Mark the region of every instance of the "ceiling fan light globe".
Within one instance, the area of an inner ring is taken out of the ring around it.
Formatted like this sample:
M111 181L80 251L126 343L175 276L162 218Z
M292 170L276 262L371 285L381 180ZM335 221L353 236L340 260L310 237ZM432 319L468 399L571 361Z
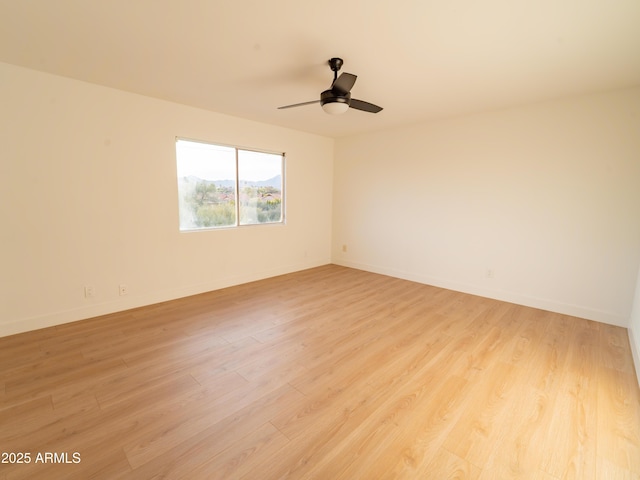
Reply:
M324 111L329 114L335 115L342 114L348 110L349 106L350 94L342 95L337 95L333 90L327 90L321 93L321 105Z
M336 115L342 114L346 112L349 108L349 104L345 102L336 101L332 101L323 104L322 107L325 112L329 114Z

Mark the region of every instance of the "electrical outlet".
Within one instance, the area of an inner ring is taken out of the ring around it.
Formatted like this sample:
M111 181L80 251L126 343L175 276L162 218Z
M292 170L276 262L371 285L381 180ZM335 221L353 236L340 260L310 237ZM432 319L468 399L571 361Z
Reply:
M347 246L348 245L344 244L342 246L342 252L345 253L347 252Z
M491 279L493 279L495 275L494 270L490 268L487 268L485 274L486 278Z
M128 293L128 286L124 284L120 284L119 287L119 295L122 296L127 295Z
M84 287L84 294L85 298L89 299L90 298L94 298L95 296L95 290L93 286L87 285L85 286Z

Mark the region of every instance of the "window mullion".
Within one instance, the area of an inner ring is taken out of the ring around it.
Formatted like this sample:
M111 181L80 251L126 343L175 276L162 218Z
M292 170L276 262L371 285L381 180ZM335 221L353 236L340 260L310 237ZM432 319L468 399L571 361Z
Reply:
M236 203L236 226L240 226L240 197L239 174L239 155L238 150L239 149L235 148L235 167L236 173L235 177Z

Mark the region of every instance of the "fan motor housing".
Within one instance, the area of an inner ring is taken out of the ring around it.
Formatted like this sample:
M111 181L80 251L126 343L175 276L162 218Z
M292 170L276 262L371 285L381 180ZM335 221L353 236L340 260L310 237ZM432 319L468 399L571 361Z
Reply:
M345 95L340 95L330 89L331 90L326 90L321 93L321 97L320 101L321 105L328 103L345 103L348 105L350 102L351 96L350 92Z

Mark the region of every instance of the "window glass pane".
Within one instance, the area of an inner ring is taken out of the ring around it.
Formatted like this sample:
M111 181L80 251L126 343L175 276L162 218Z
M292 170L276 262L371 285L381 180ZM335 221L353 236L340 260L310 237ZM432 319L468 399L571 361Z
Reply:
M282 185L283 159L282 155L251 151L239 150L238 155L239 196L240 208L240 225L282 222Z
M180 230L186 230L230 226L236 225L236 163L235 148L182 140L178 140L176 144L180 222Z

